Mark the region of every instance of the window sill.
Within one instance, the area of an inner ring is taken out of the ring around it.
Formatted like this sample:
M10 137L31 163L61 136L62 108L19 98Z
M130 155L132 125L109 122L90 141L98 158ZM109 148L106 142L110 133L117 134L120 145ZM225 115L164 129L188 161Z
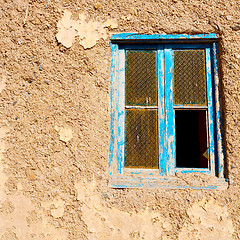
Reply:
M224 190L228 188L228 182L223 178L219 178L202 173L176 173L176 176L169 176L147 177L133 175L129 176L124 175L112 176L109 181L109 186L115 188L151 188L174 189L191 189L214 190Z

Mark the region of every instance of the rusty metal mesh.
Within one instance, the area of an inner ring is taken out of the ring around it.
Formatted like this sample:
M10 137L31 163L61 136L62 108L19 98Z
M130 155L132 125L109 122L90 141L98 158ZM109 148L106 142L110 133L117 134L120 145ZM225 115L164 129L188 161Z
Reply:
M206 100L206 86L205 63L205 54L204 50L175 50L174 53L174 104L187 104L202 105L206 105L207 101Z
M127 109L126 112L126 129L125 140L126 144L125 145L125 167L138 168L158 168L158 137L157 110L141 109Z
M132 51L127 51L126 58L126 70L125 97L126 105L157 105L157 84L156 61L156 51L139 51L141 50L136 51L130 50Z

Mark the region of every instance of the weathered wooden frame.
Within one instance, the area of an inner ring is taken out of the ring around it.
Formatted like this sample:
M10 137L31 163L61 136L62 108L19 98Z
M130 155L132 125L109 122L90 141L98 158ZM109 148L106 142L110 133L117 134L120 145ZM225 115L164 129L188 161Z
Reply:
M110 186L118 188L133 187L150 187L173 188L212 189L223 189L227 188L227 183L224 177L224 156L222 140L222 133L220 107L218 68L217 59L218 39L216 34L184 35L141 35L133 33L128 34L124 33L111 36L111 51L112 55L111 66L111 134L109 160L109 164ZM206 69L207 81L209 125L210 157L210 169L193 168L176 168L175 157L175 130L173 103L171 91L165 89L172 89L173 49L179 46L182 48L204 48L206 53ZM164 132L164 137L159 137L159 169L134 169L124 168L124 139L125 107L124 103L125 99L125 49L157 49L158 85L158 110L159 132ZM211 177L211 183L202 184L195 181L193 183L187 184L176 176L179 172L180 174L193 173L197 173Z

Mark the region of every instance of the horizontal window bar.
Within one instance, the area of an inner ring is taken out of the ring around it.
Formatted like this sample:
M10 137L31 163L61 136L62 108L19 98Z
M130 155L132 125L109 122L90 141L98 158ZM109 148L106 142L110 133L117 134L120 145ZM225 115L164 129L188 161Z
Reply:
M128 168L124 168L124 173L125 175L140 174L143 176L155 176L159 177L159 169L144 169Z
M125 106L126 109L158 109L158 106Z
M209 174L212 172L207 168L175 168L175 172L178 173L176 172L185 173L194 173L192 172L197 173L204 173Z
M206 106L197 106L185 105L187 106L179 105L174 105L173 108L176 109L192 109L190 110L195 109L203 109L207 110L209 108Z
M213 33L207 34L198 34L194 35L182 34L155 34L151 35L134 33L119 33L121 34L116 34L111 36L111 41L118 40L146 40L170 40L174 41L179 40L185 40L183 41L190 40L209 40L211 39L217 41L215 40L219 37L217 35Z

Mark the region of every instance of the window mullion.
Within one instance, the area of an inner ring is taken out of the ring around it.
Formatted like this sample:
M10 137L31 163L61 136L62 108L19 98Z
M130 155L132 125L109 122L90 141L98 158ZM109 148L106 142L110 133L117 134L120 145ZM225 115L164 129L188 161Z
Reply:
M156 106L140 106L136 105L138 106L125 106L126 109L158 109L158 107Z
M175 170L176 162L175 151L176 153L175 144L175 115L173 107L173 69L174 65L173 56L173 50L168 48L166 48L164 52L165 58L165 101L166 127L166 131L165 152L166 150L165 156L167 160L167 175L173 175Z
M165 91L164 62L164 54L163 45L159 45L158 47L157 54L157 62L158 90L158 117L159 137L159 171L160 175L165 175L166 173L166 166L165 145L165 133L166 135L165 126Z

